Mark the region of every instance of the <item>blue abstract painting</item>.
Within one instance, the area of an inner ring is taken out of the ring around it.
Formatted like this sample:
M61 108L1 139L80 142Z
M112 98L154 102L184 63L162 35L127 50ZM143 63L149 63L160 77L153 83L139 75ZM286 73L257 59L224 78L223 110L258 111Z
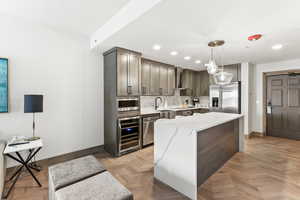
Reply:
M0 113L7 112L8 112L8 59L2 58L0 58Z

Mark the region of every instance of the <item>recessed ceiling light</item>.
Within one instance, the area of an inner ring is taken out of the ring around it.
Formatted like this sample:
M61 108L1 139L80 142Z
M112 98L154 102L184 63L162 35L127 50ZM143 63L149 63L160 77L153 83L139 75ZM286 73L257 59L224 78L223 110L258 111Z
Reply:
M177 51L173 51L169 53L171 54L170 55L174 56L178 54L178 52Z
M185 56L184 59L186 60L190 60L192 58L189 56Z
M196 64L200 64L201 62L201 60L196 60L195 62Z
M161 46L157 44L155 44L154 46L153 44L153 49L156 50L160 50L161 48Z
M272 48L274 50L278 50L282 48L284 46L281 44L275 44L277 45L273 45Z

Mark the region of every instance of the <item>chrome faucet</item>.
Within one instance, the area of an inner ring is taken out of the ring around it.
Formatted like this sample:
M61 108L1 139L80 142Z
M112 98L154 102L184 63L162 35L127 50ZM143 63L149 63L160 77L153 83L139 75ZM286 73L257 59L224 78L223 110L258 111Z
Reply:
M158 101L159 99L161 104L162 102L163 101L161 97L156 97L155 100L155 110L157 110L159 106L158 103Z

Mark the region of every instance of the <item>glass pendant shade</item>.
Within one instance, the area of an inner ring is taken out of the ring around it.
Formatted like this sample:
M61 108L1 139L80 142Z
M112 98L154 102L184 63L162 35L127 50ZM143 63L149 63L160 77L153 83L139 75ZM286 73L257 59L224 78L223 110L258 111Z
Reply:
M233 74L226 72L224 72L223 70L219 72L214 75L214 79L216 83L216 84L221 85L225 85L231 83L233 76Z
M217 73L218 69L218 67L214 60L212 59L210 59L208 64L204 65L207 67L207 71L209 74L213 74Z

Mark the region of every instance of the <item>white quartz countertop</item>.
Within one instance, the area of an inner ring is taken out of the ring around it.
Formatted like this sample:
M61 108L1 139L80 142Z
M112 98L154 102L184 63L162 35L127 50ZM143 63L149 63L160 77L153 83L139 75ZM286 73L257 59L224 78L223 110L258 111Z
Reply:
M208 129L233 120L243 117L243 115L239 114L224 113L218 112L207 112L209 113L198 114L200 113L195 114L192 116L178 116L174 119L160 119L155 122L155 126L165 126L183 128L187 128L198 132L204 130Z

